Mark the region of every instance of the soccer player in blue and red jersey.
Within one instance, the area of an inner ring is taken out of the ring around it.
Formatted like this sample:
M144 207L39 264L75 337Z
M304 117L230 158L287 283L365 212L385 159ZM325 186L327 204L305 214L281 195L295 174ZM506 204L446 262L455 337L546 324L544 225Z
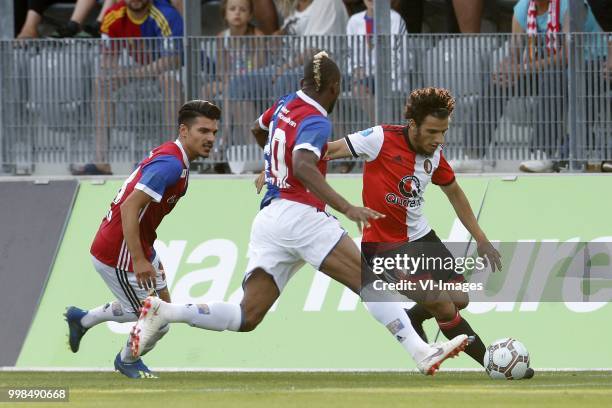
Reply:
M360 251L335 217L326 212L327 205L346 215L349 219L367 227L370 219L378 219L381 214L368 208L353 206L330 186L325 179L326 165L324 158L332 128L328 115L333 109L341 90L339 68L325 52L319 52L306 63L301 90L282 97L259 118L254 127L253 132L260 146L266 150L266 167L269 189L260 211L253 222L248 254L249 260L243 283L244 296L240 305L222 302L194 305L175 305L153 296L145 300L139 320L133 331L132 344L134 354L138 355L148 348L161 328L172 322L182 322L201 328L215 330L250 331L256 328L280 294L289 280L306 262L357 293L362 291ZM461 335L445 343L433 347L424 342L414 330L407 315L399 304L394 302L366 302L367 308L374 318L384 325L412 357L424 374L432 374L446 358L456 355L467 345L467 336Z
M172 211L178 201L186 193L189 175L189 163L199 157L207 158L213 146L221 112L218 107L207 101L195 100L185 103L181 108L178 115L179 133L178 139L163 144L153 150L147 158L143 160L125 182L110 205L110 209L102 221L91 247L92 260L95 268L116 297L114 301L88 311L71 306L66 313L69 330L69 342L73 353L78 351L81 338L89 328L106 321L127 322L136 321L140 311L141 303L153 289L163 300L170 301L163 267L153 247L157 228L165 216ZM127 376L134 378L148 377L152 375L141 359L133 357L128 343L116 357L115 368ZM149 349L169 330L167 325L156 332Z

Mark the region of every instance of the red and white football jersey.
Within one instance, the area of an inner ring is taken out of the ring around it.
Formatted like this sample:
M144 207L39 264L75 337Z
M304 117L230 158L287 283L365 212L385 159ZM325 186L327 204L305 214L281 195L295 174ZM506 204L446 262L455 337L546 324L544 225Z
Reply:
M317 166L320 172L325 176L327 168L327 161L322 160L327 150L327 143L332 131L331 123L327 117L327 111L317 102L300 90L281 98L260 116L259 121L260 127L269 132L268 142L264 150L266 165L266 180L268 189L263 201L267 205L274 197L298 202L324 210L326 204L310 192L303 185L293 174L292 154L295 150L304 149L313 152L319 159Z
M141 190L153 199L141 212L139 219L141 244L146 257L153 262L154 255L153 244L157 236L156 229L167 214L171 212L177 202L187 191L189 172L189 160L179 140L172 142L167 142L154 149L147 158L143 160L125 182L112 202L106 217L104 217L90 249L91 254L101 262L107 265L125 271L133 271L132 260L125 241L123 233L120 206L135 189Z
M431 229L422 211L425 189L430 181L438 185L450 185L455 179L455 174L444 157L441 145L431 157L418 154L412 150L403 134L404 126L381 125L346 136L345 140L353 156L366 158L363 176L363 185L362 198L365 206L386 215L385 219L371 220L371 227L364 230L362 242L399 242L416 240L427 234Z

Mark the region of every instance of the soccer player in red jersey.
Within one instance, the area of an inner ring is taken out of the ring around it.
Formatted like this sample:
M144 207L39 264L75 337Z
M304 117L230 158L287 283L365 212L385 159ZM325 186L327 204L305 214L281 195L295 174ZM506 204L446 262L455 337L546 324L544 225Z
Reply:
M454 106L454 101L448 90L439 88L416 89L411 94L404 113L409 125L381 125L349 135L343 139L330 143L327 155L329 159L361 157L366 159L363 176L363 204L387 216L371 221L371 227L365 230L362 239L362 249L367 258L383 255L407 254L412 257L424 256L441 259L454 258L429 225L423 213L423 196L426 188L430 182L441 187L455 210L458 217L477 243L479 255L488 259L493 271L501 266L500 256L479 226L468 201L442 151ZM418 303L407 312L416 331L425 339L422 323L428 318L435 317L442 332L449 339L463 333L475 339L464 350L482 366L486 348L482 341L458 311L466 307L469 301L468 293L460 291L420 293L416 290L404 293ZM440 268L433 270L421 270L416 274L436 281L453 282L464 282L464 275ZM390 280L397 281L399 276L390 276Z
M109 211L103 219L90 250L94 266L117 299L89 311L70 306L65 314L69 329L69 342L73 353L78 351L81 339L89 328L106 321L125 322L135 322L139 315L142 301L154 290L163 299L169 302L170 298L162 265L153 247L157 228L165 216L172 211L178 201L186 193L189 175L189 163L199 157L207 158L213 146L221 113L217 106L207 101L195 100L186 103L181 107L178 116L179 135L176 140L167 142L156 148L144 159L127 179L112 202ZM133 358L129 342L115 358L115 368L128 377L137 378L154 377L140 358ZM148 348L142 354L152 349L156 342L169 330L166 325L155 332Z
M353 206L334 190L325 180L327 142L333 130L328 115L332 110L341 91L341 74L335 62L323 51L308 60L305 66L301 90L282 97L260 117L254 125L253 132L260 146L265 149L268 192L263 201L261 210L253 222L249 247L249 260L243 284L244 296L240 305L223 302L214 302L198 305L175 305L154 297L146 298L139 320L133 331L132 342L134 354L138 355L148 347L156 332L171 322L183 322L200 328L214 330L250 331L256 328L279 296L288 281L306 262L358 293L370 288L362 288L361 269L361 257L358 248L342 228L337 219L325 211L327 205L346 215L349 219L367 227L382 216L369 208ZM415 331L402 307L397 302L366 302L366 307L373 317L386 327L412 357L423 374L433 374L444 360L461 352L468 342L466 335L460 335L445 343L435 346L426 344Z

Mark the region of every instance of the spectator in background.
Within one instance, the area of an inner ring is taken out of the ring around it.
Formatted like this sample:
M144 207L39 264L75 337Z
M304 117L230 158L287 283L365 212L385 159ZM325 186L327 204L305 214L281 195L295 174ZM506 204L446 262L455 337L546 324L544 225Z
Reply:
M250 127L258 112L255 105L257 98L264 98L264 103L268 103L266 96L269 92L269 85L271 78L271 72L259 69L265 65L265 43L257 38L263 36L263 32L251 23L254 11L254 0L221 0L221 13L228 28L218 33L217 56L217 80L205 85L202 91L206 99L222 101L222 110L226 113L223 120L223 127L215 149L218 154L216 160L222 160L224 149L231 134L233 145L244 145L250 142ZM222 166L216 166L215 171L222 172Z
M305 55L314 48L321 48L323 44L301 38L307 36L319 36L318 40L329 41L325 36L341 35L345 33L348 17L347 12L342 0L276 0L281 12L285 17L283 26L275 34L279 35L296 37L294 41L285 40L283 49L291 53L279 62L276 71L273 94L276 98L299 88L299 81L302 77L302 69ZM328 48L333 50L333 46Z
M96 4L102 2L98 0L77 0L75 6L74 10L70 19L67 23L58 28L57 32L53 37L72 37L83 31L84 31L93 37L100 37L100 28L103 17L108 9L117 1L115 0L103 0L101 10L94 24L90 25L83 24L90 13L96 6Z
M101 31L103 39L127 39L123 41L112 41L103 45L100 71L94 85L94 105L96 136L96 162L82 166L71 166L71 173L76 174L112 174L107 155L108 143L108 131L113 125L113 99L117 99L117 91L128 89L127 94L137 94L138 89L148 81L155 81L160 89L164 106L162 118L165 126L173 129L177 111L182 102L181 84L177 80L177 71L181 65L182 40L167 40L173 37L183 37L183 21L181 15L165 0L121 0L112 6L105 15L102 24ZM128 66L120 61L123 49L127 49L130 59ZM133 41L129 38L153 37L161 40ZM173 138L173 134L166 134L165 138Z
M27 0L28 8L25 22L18 33L17 38L22 39L35 38L39 37L38 31L38 27L42 21L42 16L46 9L55 3L59 2L61 0ZM75 3L76 0L68 0L65 2Z
M84 31L92 37L99 37L102 20L107 10L119 0L77 0L74 10L70 19L67 23L61 26L53 36L61 38L69 37L73 37L82 31ZM90 25L83 25L90 12L95 8L96 3L102 3L102 6L95 23ZM177 10L182 15L183 0L168 0Z
M264 34L269 35L273 33L279 29L278 14L273 0L253 0L253 15L258 27Z
M391 0L391 8L397 12L398 12L404 21L408 32L413 33L418 33L422 32L422 27L424 16L424 0ZM365 10L365 6L363 0L343 0L348 12L349 16L356 14Z
M367 10L355 14L350 17L346 29L346 33L349 37L349 48L352 53L349 64L349 71L353 93L362 98L371 123L375 121L373 96L374 92L374 77L376 64L373 34L375 30L374 17L374 0L363 0ZM406 34L406 25L397 11L391 10L391 19L390 35L401 35ZM399 50L394 49L392 67L395 71L398 66ZM399 43L400 38L393 38L392 43ZM397 72L393 72L392 76L397 76Z
M373 35L375 31L374 12L374 0L362 0L367 10L351 15L346 28L346 33L348 37L348 46L351 53L349 64L349 76L353 96L357 96L360 102L359 106L365 111L369 123L375 122L374 77L376 66L376 55ZM406 27L400 14L392 9L390 17L390 35L401 35L406 34ZM397 77L398 59L402 54L395 46L392 53L392 88L397 91ZM356 162L346 162L339 165L338 172L345 173L351 171ZM392 44L401 44L401 38L392 38Z
M527 44L523 41L526 37L522 35L513 36L510 45L509 55L502 60L490 83L484 86L485 94L478 105L472 121L475 125L467 132L471 135L481 135L485 137L475 143L465 143L475 157L480 158L484 155L484 148L490 141L503 111L496 108L500 102L505 103L511 97L517 98L533 97L533 107L526 103L533 110L534 122L534 134L529 145L534 159L521 163L520 170L527 172L549 172L558 169L567 158L568 148L566 135L565 110L567 98L566 46L560 33L569 31L568 0L519 0L515 6L512 27L513 34L527 34ZM585 1L587 9L583 32L601 32L601 30ZM586 59L602 58L602 48L593 43L584 55ZM454 162L452 167L460 170L471 170L472 164L468 162Z
M455 26L455 21L458 24L458 32L466 34L469 33L481 33L481 24L484 7L484 0L446 0L450 7L452 2L452 10L455 12L451 14L454 20L450 26ZM457 31L454 29L449 30L453 32Z
M281 12L285 18L283 26L274 34L303 36L316 35L336 35L343 34L348 20L348 16L342 0L276 0Z

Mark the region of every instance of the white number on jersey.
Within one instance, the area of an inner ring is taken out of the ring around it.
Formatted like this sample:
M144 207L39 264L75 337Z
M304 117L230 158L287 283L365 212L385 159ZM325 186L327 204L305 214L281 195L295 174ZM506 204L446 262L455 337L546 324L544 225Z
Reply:
M284 130L276 128L274 132L271 142L270 160L271 164L270 168L270 172L274 178L274 184L281 188L287 188L288 184L286 181L288 174L288 169L285 160L286 134Z

